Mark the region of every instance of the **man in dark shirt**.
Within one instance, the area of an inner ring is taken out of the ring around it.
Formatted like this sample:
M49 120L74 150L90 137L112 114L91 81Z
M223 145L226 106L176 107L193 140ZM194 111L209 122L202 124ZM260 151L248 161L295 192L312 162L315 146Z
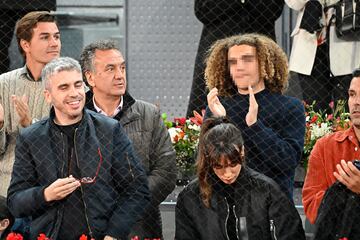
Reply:
M256 34L245 34L220 40L214 45L206 63L205 75L210 92L207 97L208 102L207 117L211 114L215 116L226 116L242 131L245 149L247 149L246 160L248 166L268 176L277 182L285 193L292 197L295 168L300 160L304 143L305 125L305 119L304 108L300 100L282 94L288 83L287 57L281 48L270 38Z

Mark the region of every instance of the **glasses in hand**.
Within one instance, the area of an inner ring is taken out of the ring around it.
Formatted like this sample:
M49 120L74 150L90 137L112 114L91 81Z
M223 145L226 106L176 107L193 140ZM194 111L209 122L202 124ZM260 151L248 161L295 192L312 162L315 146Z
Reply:
M103 160L102 155L99 147L98 149L98 153L100 160L94 177L83 177L79 180L81 184L88 184L95 183L102 164L102 163Z

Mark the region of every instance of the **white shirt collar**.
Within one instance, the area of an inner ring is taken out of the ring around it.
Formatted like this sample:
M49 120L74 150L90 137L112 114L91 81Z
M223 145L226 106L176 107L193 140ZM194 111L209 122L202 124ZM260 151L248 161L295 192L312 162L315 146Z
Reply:
M123 106L123 97L122 95L120 99L120 103L117 107L112 115L108 116L101 108L96 105L94 95L92 100L94 105L95 110L99 113L106 116L111 117L115 117L121 110Z

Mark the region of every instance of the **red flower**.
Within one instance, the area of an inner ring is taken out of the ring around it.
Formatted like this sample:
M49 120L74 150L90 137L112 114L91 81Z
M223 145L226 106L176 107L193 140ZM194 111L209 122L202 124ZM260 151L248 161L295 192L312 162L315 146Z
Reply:
M201 126L202 125L205 114L205 109L202 109L201 111L201 115L196 111L194 109L193 113L194 117L190 117L190 119L189 117L190 121L199 126Z
M328 122L329 121L333 120L333 114L329 114L327 117Z
M140 240L138 236L135 236L130 239L132 240Z
M82 234L79 239L80 240L86 240L89 238L84 234Z
M311 123L315 123L317 121L318 117L317 115L314 115L310 122Z
M37 238L37 240L51 240L44 234L42 233L41 232Z
M177 124L181 125L185 125L186 121L186 118L184 117L180 118L174 118L174 120Z
M334 109L334 101L332 101L329 103L329 107L332 109Z
M23 236L21 234L15 233L11 232L13 233L8 234L6 238L6 240L23 240Z

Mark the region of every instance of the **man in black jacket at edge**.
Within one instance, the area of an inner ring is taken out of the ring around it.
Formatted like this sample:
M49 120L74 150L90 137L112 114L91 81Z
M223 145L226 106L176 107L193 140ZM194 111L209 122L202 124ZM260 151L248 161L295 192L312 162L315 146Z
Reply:
M138 159L134 154L132 145L118 122L93 112L84 109L85 99L84 83L82 79L81 67L77 61L71 58L58 58L46 65L42 72L42 77L45 87L45 99L53 106L50 113L50 117L40 121L23 130L17 139L14 168L8 194L8 205L11 212L17 217L32 216L30 239L35 239L41 232L51 239L63 240L78 239L83 233L97 240L125 239L134 223L141 217L143 210L149 203L149 192L145 173Z

